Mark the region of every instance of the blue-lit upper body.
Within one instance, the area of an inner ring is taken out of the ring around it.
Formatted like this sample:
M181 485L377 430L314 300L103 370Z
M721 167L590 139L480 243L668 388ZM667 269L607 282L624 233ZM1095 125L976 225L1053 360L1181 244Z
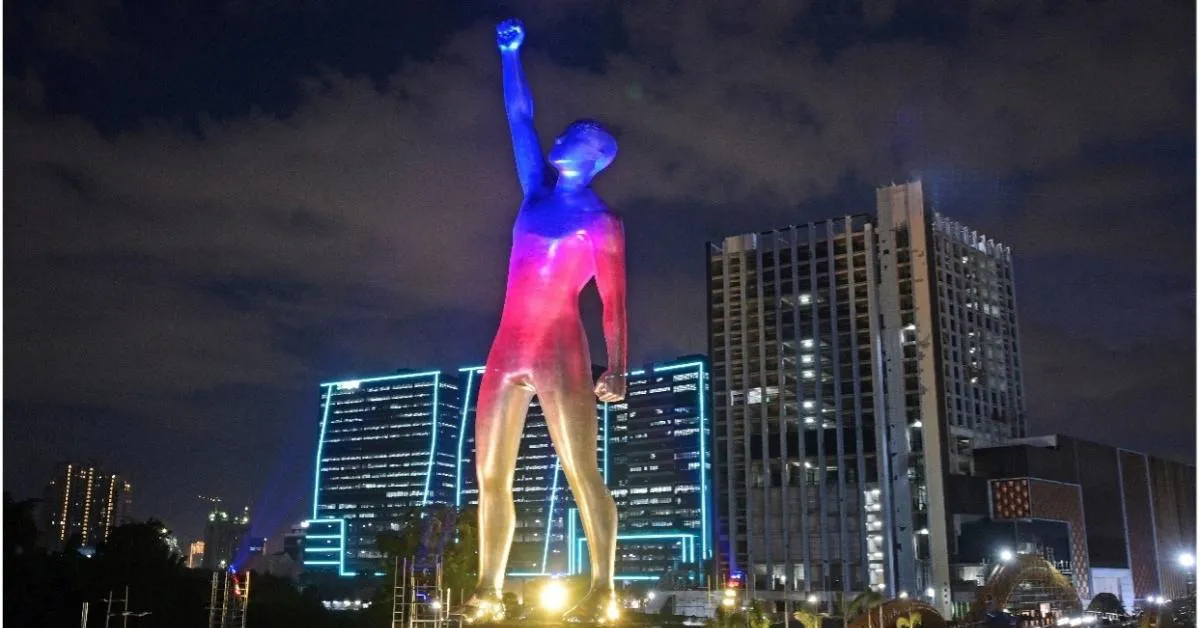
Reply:
M497 42L501 51L506 112L511 131L517 169L524 199L514 226L506 296L499 330L488 363L509 372L532 372L544 368L563 368L552 364L562 353L563 342L573 343L580 326L578 299L581 291L594 277L604 305L604 325L610 369L600 383L618 390L596 390L603 400L615 400L623 396L626 359L624 237L621 222L589 187L594 177L611 163L618 149L615 139L596 122L583 120L571 124L555 141L547 156L543 156L533 121L533 102L518 53L525 37L521 22L509 19L497 28ZM552 165L556 175L550 178L546 163Z

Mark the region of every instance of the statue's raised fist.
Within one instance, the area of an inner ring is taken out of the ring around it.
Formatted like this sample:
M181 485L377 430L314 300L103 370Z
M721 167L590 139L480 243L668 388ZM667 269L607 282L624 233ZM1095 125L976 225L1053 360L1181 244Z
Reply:
M498 24L496 31L496 37L497 43L500 49L506 51L511 51L519 49L523 42L525 35L525 28L523 23L517 19L510 19Z

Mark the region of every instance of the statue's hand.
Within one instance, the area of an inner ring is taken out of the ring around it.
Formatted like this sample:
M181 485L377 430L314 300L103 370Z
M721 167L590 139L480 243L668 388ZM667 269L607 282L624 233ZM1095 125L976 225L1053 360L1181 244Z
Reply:
M519 19L510 19L498 24L496 31L496 38L498 47L503 51L514 51L519 49L523 42L525 35L525 30L524 25Z
M626 376L623 370L619 372L610 371L605 372L599 379L595 387L595 394L600 401L607 402L618 402L625 398L626 390Z

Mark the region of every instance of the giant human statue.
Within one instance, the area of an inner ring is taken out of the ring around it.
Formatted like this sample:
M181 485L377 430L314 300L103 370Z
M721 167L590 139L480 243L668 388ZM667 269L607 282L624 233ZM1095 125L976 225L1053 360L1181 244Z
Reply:
M479 528L480 580L475 594L466 602L465 616L471 621L488 621L503 618L502 585L515 527L513 481L526 413L534 394L538 396L556 452L578 507L589 546L591 585L587 595L563 617L566 621L601 623L617 619L613 580L618 513L598 469L597 450L598 421L595 401L615 402L624 398L627 348L624 239L622 223L589 186L594 177L612 162L617 152L617 142L599 123L585 119L573 123L558 137L544 159L533 122L533 100L518 56L526 34L522 23L511 19L497 26L497 42L502 60L504 97L523 201L515 221L505 298L499 326L482 375L476 417L476 468L479 485ZM594 278L603 303L603 328L607 346L608 369L593 386L589 349L578 302L581 291ZM553 165L553 178L545 165Z

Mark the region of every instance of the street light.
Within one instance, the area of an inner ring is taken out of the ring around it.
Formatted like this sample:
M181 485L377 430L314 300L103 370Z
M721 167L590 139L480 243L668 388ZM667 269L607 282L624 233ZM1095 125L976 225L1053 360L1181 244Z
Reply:
M1188 552L1184 552L1178 555L1177 560L1178 564L1185 568L1192 569L1196 563L1194 554Z
M905 591L901 591L898 595L899 599L907 599L909 594Z
M1001 550L999 554L1000 560L1005 563L1009 562L1013 560L1015 556L1011 550L1006 548Z
M925 593L927 597L931 598L935 597L936 593L935 589L933 588L927 588Z
M810 604L816 604L818 601L818 597L814 594L810 594L807 598L807 602Z
M566 605L567 592L562 583L556 580L552 580L543 586L539 594L539 603L542 608L551 612L562 610Z

